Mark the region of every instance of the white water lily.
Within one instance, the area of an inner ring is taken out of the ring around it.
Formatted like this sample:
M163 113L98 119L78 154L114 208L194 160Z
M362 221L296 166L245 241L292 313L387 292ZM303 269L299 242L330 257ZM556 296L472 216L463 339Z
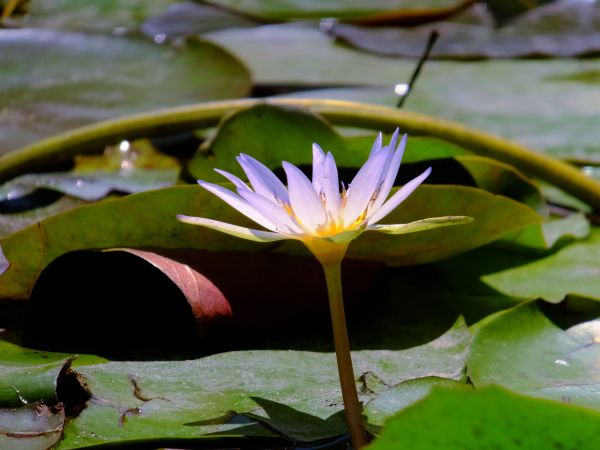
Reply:
M367 160L347 189L340 189L336 164L331 153L325 154L317 144L313 144L312 182L295 166L287 162L282 162L287 178L287 187L264 165L250 156L241 154L237 159L249 181L250 185L230 173L216 170L235 185L236 193L224 188L220 185L199 181L200 185L266 229L256 230L210 219L178 215L180 221L214 229L235 236L255 241L266 242L287 239L296 239L304 243L320 262L324 270L329 299L335 348L346 420L353 448L359 450L367 445L367 436L362 419L361 406L356 387L344 312L341 277L341 263L350 242L364 231L376 231L395 234L415 232L437 227L470 222L470 217L454 216L425 219L406 224L382 225L378 223L412 193L430 175L431 167L389 196L394 184L406 143L405 135L398 145L399 133L397 129L388 146L383 146L381 132L377 137Z
M199 180L199 184L266 229L260 230L243 227L206 218L177 215L178 219L187 223L207 227L241 238L262 242L294 239L302 241L319 259L342 256L349 242L365 231L375 231L394 234L404 234L444 226L469 222L471 218L460 216L431 218L405 224L377 224L411 194L430 174L431 168L404 185L388 198L397 175L406 143L405 134L398 145L399 131L395 131L388 146L382 145L382 133L377 136L368 159L356 175L347 190L340 187L336 164L331 153L325 154L317 144L313 144L312 182L295 166L287 162L282 163L287 179L287 188L270 169L249 155L241 154L236 158L248 178L250 186L234 175L221 170L215 170L236 186L236 193L219 185Z

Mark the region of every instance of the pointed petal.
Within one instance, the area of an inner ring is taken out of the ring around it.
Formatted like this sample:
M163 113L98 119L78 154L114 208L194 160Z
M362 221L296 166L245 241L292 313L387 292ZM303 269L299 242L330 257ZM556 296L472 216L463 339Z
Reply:
M383 137L381 132L379 132L373 144L369 157L370 158L377 152L382 148L382 141Z
M313 155L312 172L312 181L314 188L317 193L321 192L323 188L322 184L325 159L326 158L325 154L318 144L313 143L312 150Z
M371 225L367 227L367 231L377 231L389 234L405 234L423 231L442 227L465 224L471 223L474 219L467 216L447 216L441 217L429 218L404 224L384 225Z
M188 216L179 214L181 215L177 215L177 219L185 223L202 226L231 235L236 237L258 242L272 242L286 239L290 239L290 237L280 233L270 232L252 229L214 220L204 218Z
M369 218L368 223L370 225L374 224L385 217L412 193L427 177L431 172L431 168L429 168L419 176L407 183L401 188Z
M235 185L238 191L238 192L242 190L250 190L246 183L236 176L228 172L218 169L214 168L215 171L223 176Z
M283 184L268 167L249 155L244 154L240 154L236 159L246 174L255 192L256 192L276 202L279 200L285 203L288 203L288 192Z
M397 143L399 135L399 128L396 128L390 140L389 147L392 151L395 150Z
M346 201L342 213L342 217L344 225L350 225L365 211L375 192L380 182L382 176L382 172L391 150L387 148L383 148L370 157L362 167L354 178L349 187L346 196Z
M273 231L288 233L302 233L302 230L296 222L285 210L280 204L275 204L270 200L252 191L248 190L240 192L240 196L247 201L249 205L255 208L261 215L274 224L277 228Z
M376 199L369 212L368 217L372 216L383 204L387 198L395 180L400 166L406 143L407 136L405 133L398 147L394 152L389 165L388 165L386 174L382 182ZM390 148L394 149L391 145Z
M234 193L218 185L199 180L198 183L207 190L220 198L234 208L252 220L266 228L271 230L275 230L276 226L259 213L255 208L248 204L245 200Z
M290 205L300 224L313 232L321 225L326 222L326 213L323 203L314 189L312 184L304 174L295 166L287 162L282 163L288 182L288 188Z
M323 188L322 192L325 200L325 208L328 214L332 217L337 218L341 207L341 199L337 167L333 156L329 151L325 160L323 172Z

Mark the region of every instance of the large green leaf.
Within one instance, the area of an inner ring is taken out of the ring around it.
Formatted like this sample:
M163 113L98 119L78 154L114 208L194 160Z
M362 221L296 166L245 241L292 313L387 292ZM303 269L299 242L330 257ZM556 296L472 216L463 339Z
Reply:
M212 169L217 167L243 177L243 172L234 158L241 153L246 153L256 158L269 167L274 168L280 166L282 161L308 164L312 162L312 144L316 142L326 151L332 151L340 160L337 164L344 164L349 159L344 151L344 141L330 125L317 115L305 110L267 105L259 105L231 115L222 122L215 137L211 141L209 147L200 150L190 162L189 170L193 176L205 180L224 181L223 177L215 173ZM359 161L353 160L355 166L359 166L366 160L367 152L364 158Z
M532 299L541 298L550 302L559 302L568 295L572 295L600 300L600 280L596 275L600 269L600 229L593 227L589 236L586 240L573 243L553 254L532 262L487 275L483 277L483 281L495 289L507 295L523 299Z
M368 449L373 450L393 450L404 448L419 450L475 450L484 449L511 450L518 448L534 450L560 449L565 450L592 450L597 448L597 436L600 431L600 415L594 412L546 400L526 398L497 388L489 388L482 390L435 390L429 397L398 414L388 421L381 436Z
M165 442L199 438L261 436L273 437L273 431L291 441L312 442L346 433L334 354L304 351L278 351L266 350L222 353L196 360L152 362L114 362L92 365L80 365L72 369L85 384L91 398L79 416L69 422L59 448L76 448L102 444L151 441ZM376 397L386 387L409 379L430 376L442 376L450 379L464 380L464 366L471 336L463 321L459 320L448 332L431 342L405 350L366 350L354 352L355 373L362 381L361 397L365 401ZM40 358L59 359L64 355L21 349L23 359L41 367ZM31 382L30 374L22 372L21 385ZM268 424L269 428L265 429L249 418ZM7 370L3 358L0 362L0 370ZM0 342L0 347L13 348L10 344ZM55 386L49 380L46 385L50 390ZM247 414L246 420L236 414Z
M570 57L597 54L600 49L600 33L595 24L600 17L600 8L596 2L553 2L555 3L531 11L500 28L494 26L494 21L490 13L477 6L471 9L471 13L465 13L451 21L410 28L388 27L361 27L345 24L336 24L327 31L335 37L360 49L386 55L417 58L422 54L430 33L434 30L439 31L440 37L431 51L431 58L456 59L539 57L544 56Z
M451 379L436 377L427 377L423 378L415 379L405 381L382 392L379 396L368 403L365 407L364 414L367 416L369 425L374 426L382 426L384 422L396 413L424 398L431 392L434 387L453 387L464 386L464 383Z
M568 60L472 62L468 64L457 62L431 62L427 64L404 107L409 110L433 115L464 123L557 155L568 155L597 160L600 129L596 124L600 109L596 96L600 63L597 58L583 61ZM309 87L317 85L363 84L393 86L397 83L406 83L414 69L415 62L357 52L339 45L312 26L295 24L265 26L242 30L227 30L210 33L206 36L230 49L248 65L256 82L270 84L300 84Z
M229 98L248 95L250 78L248 71L237 59L221 48L209 42L194 40L180 47L158 46L140 39L126 39L99 35L27 29L0 29L0 44L3 50L0 56L0 64L4 69L0 75L0 103L5 107L0 125L1 153L65 130L108 118L157 108L194 102ZM31 70L31 60L36 60L36 70Z
M134 30L144 21L158 14L163 13L174 0L100 0L92 2L83 2L76 0L29 0L28 13L22 22L27 26L41 28L67 29L81 31L88 31L121 34Z
M481 327L475 336L468 361L468 369L470 378L476 387L495 384L532 396L548 398L600 410L600 378L597 368L600 361L600 350L598 334L600 327L600 321L596 320L579 324L565 330L560 329L541 312L539 303L531 302L519 306Z
M195 215L242 225L253 225L228 205L201 188L193 186L183 186L136 194L120 199L82 207L47 219L3 239L0 243L11 266L0 277L0 297L15 298L26 297L40 271L55 258L69 251L121 247L138 248L142 247L187 248L216 251L231 250L265 250L265 245L230 237L214 231L181 223L175 219L177 214ZM402 206L388 216L390 223L405 223L429 217L452 215L464 215L476 218L471 224L396 237L376 232L365 233L349 248L352 256L405 265L437 260L486 243L498 238L507 232L538 221L540 217L527 207L507 198L492 195L477 189L458 186L421 186ZM296 253L303 250L299 243L282 241L278 251Z

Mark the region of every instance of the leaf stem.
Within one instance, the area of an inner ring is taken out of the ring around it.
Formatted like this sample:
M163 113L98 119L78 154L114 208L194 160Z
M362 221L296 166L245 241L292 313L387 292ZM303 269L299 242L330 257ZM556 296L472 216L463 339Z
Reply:
M330 99L303 99L282 98L278 99L241 99L182 106L108 120L44 139L26 147L0 155L0 183L22 174L47 168L49 164L67 160L77 154L95 152L122 139L132 139L162 135L215 126L226 115L261 104L307 108L335 124L389 131L399 127L405 132L417 135L432 136L460 146L477 154L494 158L512 165L531 176L550 182L591 205L595 210L600 211L600 182L586 176L573 166L551 157L534 151L516 142L507 140L457 123L417 113L381 106Z
M341 275L341 261L324 263L322 265L324 270L327 286L333 331L335 350L344 405L344 410L353 450L359 450L367 445L367 437L362 418L361 406L358 397L355 378L352 363L348 336L343 301Z

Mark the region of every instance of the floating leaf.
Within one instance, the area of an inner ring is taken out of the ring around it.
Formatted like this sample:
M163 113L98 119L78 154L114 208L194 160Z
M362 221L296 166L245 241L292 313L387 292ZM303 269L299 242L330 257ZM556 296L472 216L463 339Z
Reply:
M174 0L101 0L93 2L81 2L77 0L30 0L28 6L28 14L24 19L23 25L38 28L44 28L67 29L81 31L103 32L109 34L122 34L136 29L145 20L164 12Z
M191 1L183 1L171 4L164 13L149 18L141 25L141 31L146 35L158 41L168 38L175 38L196 35L215 30L227 28L238 28L254 26L257 23L247 18L209 5L196 3Z
M450 388L460 386L464 386L464 384L456 380L437 377L427 377L415 379L405 381L384 391L376 398L371 401L365 406L364 413L367 417L370 426L382 426L386 420L395 414L429 395L434 387L445 387Z
M562 1L532 10L500 28L494 27L493 18L477 8L478 21L474 23L468 22L466 17L450 22L437 22L427 26L409 28L389 27L384 28L360 27L341 23L337 23L328 29L328 33L344 42L360 49L388 56L395 56L419 58L423 52L430 33L436 30L440 36L431 52L431 58L454 59L515 58L549 56L566 57L597 55L600 51L600 33L595 24L600 18L600 8L595 2L573 1Z
M269 167L281 166L281 161L312 163L312 144L316 142L327 151L333 151L340 160L345 156L340 150L344 150L344 141L330 125L317 115L302 109L278 107L264 104L256 106L231 115L223 121L208 148L197 153L188 168L194 177L205 180L224 181L223 177L212 170L216 167L243 177L243 173L235 157L241 153L246 153L256 158Z
M401 448L409 448L417 450L476 450L484 448L492 448L500 450L512 450L516 448L536 449L592 450L597 447L597 436L600 431L600 415L595 412L550 401L523 397L498 388L488 388L483 390L457 389L448 390L436 389L428 397L390 419L379 438L370 446L368 450L395 450Z
M557 303L561 301L568 295L573 295L596 300L600 300L600 278L596 276L600 269L600 230L592 228L589 238L584 241L573 243L551 255L524 265L518 266L484 276L482 280L495 289L507 295L523 299L534 299L541 298L550 302Z
M480 328L474 339L468 362L469 377L476 387L496 384L521 393L533 396L559 400L563 402L600 410L600 379L597 368L600 358L599 332L600 328L600 321L596 320L579 324L565 330L560 329L543 314L538 303L533 302L523 304L507 312Z
M590 232L590 223L583 214L577 213L563 218L553 218L541 224L532 225L521 230L510 234L504 237L503 241L517 246L535 250L544 251L551 249L560 242L564 242L569 240L586 238Z
M463 123L556 155L577 157L598 161L598 143L600 139L600 127L596 126L600 110L600 102L595 101L600 70L600 59L588 59L583 62L575 60L508 61L458 62L435 62L426 66L403 108ZM247 64L252 72L254 81L260 84L291 84L308 88L325 84L329 85L366 84L392 87L398 83L406 83L415 67L415 61L384 57L354 51L338 45L314 27L304 24L267 25L253 29L223 30L205 35L229 49Z
M51 448L61 437L65 419L64 409L61 407L50 408L41 403L34 403L20 408L12 409L0 409L0 447L7 450L45 450Z
M126 39L97 35L68 32L25 29L0 29L0 44L3 49L0 59L0 66L7 68L0 75L0 104L4 106L0 132L2 139L2 153L59 132L112 117L162 107L179 105L192 102L222 99L247 95L249 88L249 73L237 59L218 46L204 41L192 40L180 47L158 46L140 39ZM36 60L36 71L31 70L31 60Z

